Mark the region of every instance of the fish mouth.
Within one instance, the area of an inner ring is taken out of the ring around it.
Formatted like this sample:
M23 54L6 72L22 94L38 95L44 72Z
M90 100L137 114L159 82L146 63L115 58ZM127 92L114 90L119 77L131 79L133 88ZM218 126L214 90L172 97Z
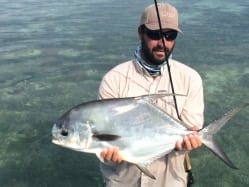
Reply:
M53 139L52 137L52 143L56 144L57 145L61 145L62 143L62 137L61 139L59 131L55 131L57 132L53 132L52 135Z
M60 145L59 141L60 142L58 139L52 139L52 143L57 144L55 145Z

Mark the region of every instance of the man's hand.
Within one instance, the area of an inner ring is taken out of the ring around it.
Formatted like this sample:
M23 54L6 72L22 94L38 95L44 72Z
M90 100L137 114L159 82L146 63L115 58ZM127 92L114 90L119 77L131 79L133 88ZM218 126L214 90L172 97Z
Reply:
M111 148L107 148L102 151L100 155L101 155L102 158L108 161L111 161L118 164L119 163L121 163L123 159L122 158L120 154L119 153L119 148L117 147L109 147Z
M193 132L195 133L184 136L182 141L180 141L180 140L176 142L176 150L180 151L186 149L184 150L190 151L194 149L195 149L199 148L202 144L202 143L201 139L197 133L198 132ZM198 127L195 127L191 128L191 130L196 131L198 130Z

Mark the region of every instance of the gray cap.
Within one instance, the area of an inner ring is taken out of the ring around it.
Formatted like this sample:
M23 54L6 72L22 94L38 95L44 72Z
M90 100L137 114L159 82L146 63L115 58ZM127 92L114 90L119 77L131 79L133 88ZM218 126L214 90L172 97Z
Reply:
M182 33L181 29L179 27L178 16L178 12L176 8L171 5L167 3L158 3L158 7L161 23L163 29L172 29ZM144 24L148 29L153 30L157 30L161 29L159 27L158 19L156 11L156 8L154 4L152 4L146 8L142 14L140 22L140 26Z

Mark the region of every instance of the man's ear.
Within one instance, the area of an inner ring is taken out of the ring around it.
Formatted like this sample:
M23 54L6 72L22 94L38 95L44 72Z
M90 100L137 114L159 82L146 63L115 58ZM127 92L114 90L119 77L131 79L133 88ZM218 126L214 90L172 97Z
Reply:
M138 34L140 41L142 39L143 31L142 26L139 26L138 29Z

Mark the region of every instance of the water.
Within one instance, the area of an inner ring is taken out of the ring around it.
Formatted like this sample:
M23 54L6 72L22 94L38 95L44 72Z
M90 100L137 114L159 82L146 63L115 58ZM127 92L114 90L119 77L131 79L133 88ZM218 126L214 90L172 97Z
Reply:
M132 58L134 50L139 43L136 33L140 15L145 6L154 2L149 0L140 1L94 0L73 0L69 1L49 0L40 1L32 0L0 0L0 104L0 186L7 187L40 187L61 186L69 187L74 186L99 187L101 181L98 169L98 161L94 156L63 149L51 144L51 128L54 121L66 110L76 104L96 98L98 85L101 78L110 68L119 63ZM181 27L184 33L178 37L173 57L198 70L202 76L204 81L206 108L205 114L207 123L217 118L233 107L249 100L249 68L248 64L249 56L249 21L249 2L243 0L177 1L169 1L176 6L181 14ZM192 153L192 161L196 182L195 186L223 186L230 187L237 186L241 187L249 185L248 138L249 129L248 125L249 115L248 109L243 111L233 119L229 123L217 136L219 142L229 156L240 169L235 171L228 168L204 148Z

